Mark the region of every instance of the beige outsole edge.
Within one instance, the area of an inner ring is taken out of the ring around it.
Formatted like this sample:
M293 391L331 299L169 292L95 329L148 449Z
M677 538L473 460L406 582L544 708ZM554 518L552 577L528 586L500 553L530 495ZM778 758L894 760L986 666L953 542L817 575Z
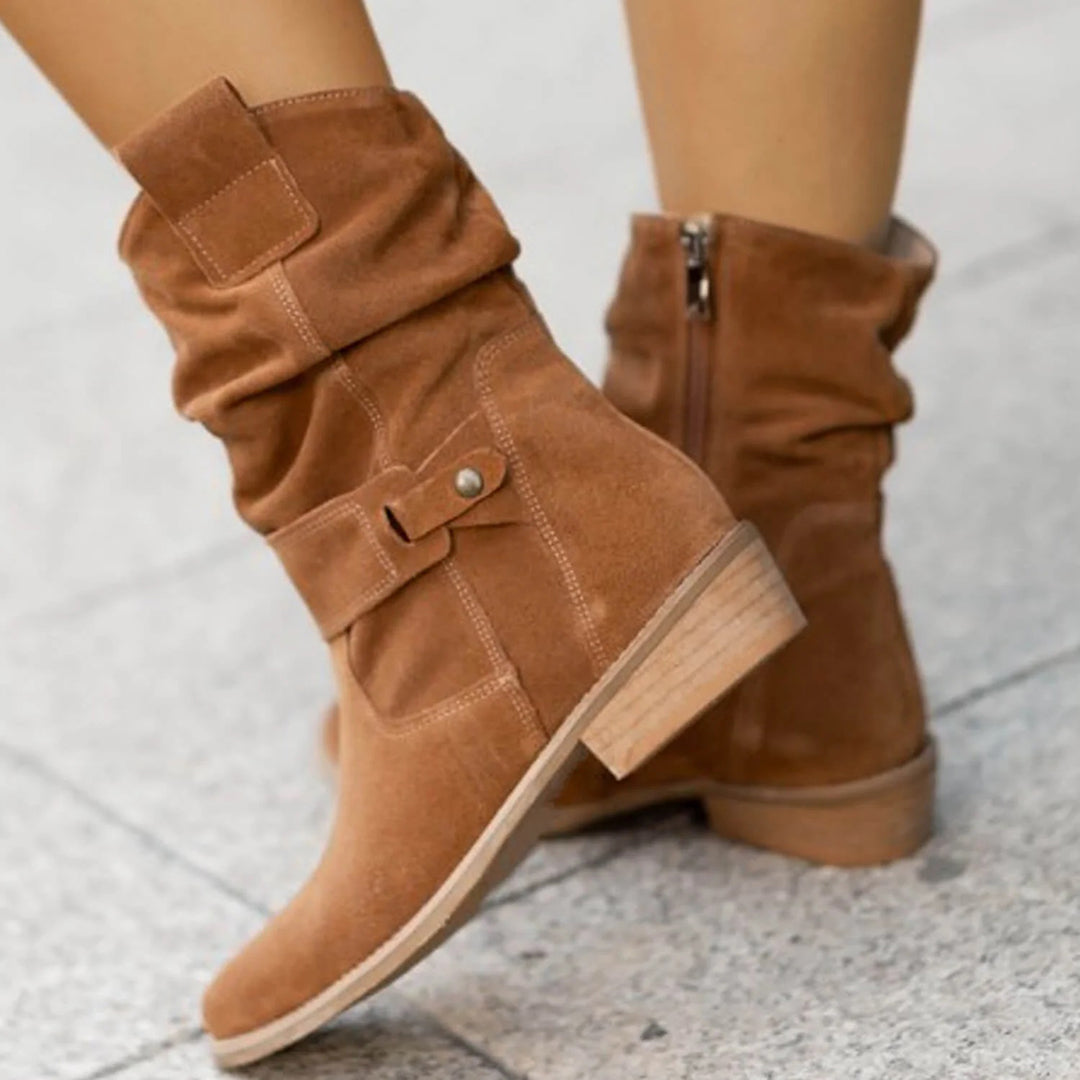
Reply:
M875 865L911 855L930 837L937 764L936 741L930 736L920 752L908 762L869 777L844 783L801 788L722 784L705 779L631 790L597 802L549 808L542 833L547 838L568 837L651 807L696 800L714 811L709 815L710 828L722 838L818 863L846 866ZM845 830L841 844L828 850L805 841L806 827L816 813L837 818ZM761 823L756 828L731 828L716 808L718 804L742 806L743 815ZM879 806L894 803L900 792L899 819L886 823L885 838L881 837ZM868 814L880 827L868 843L865 823ZM778 821L770 809L783 815Z
M620 656L584 696L511 793L483 833L440 888L412 918L378 950L303 1005L257 1029L235 1036L211 1040L212 1053L221 1067L234 1068L256 1062L291 1045L402 973L465 921L461 912L474 910L495 879L513 868L503 854L519 833L540 834L549 798L557 789L580 743L598 726L598 749L591 747L611 769L629 771L676 734L703 709L798 632L806 622L753 527L743 521L724 536L689 573ZM717 611L737 621L755 640L743 643L737 633L713 640ZM645 710L661 687L667 687L658 724L664 730L659 738L650 733ZM751 578L758 582L756 594L746 591ZM664 648L674 638L680 647ZM755 615L760 607L766 626ZM705 659L711 651L715 665Z

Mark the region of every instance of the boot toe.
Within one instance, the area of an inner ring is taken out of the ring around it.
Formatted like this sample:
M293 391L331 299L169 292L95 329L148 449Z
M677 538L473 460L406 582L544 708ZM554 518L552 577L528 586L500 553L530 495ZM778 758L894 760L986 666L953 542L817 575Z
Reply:
M213 1040L226 1040L257 1031L300 1008L333 983L341 972L363 959L363 947L347 948L341 928L322 917L309 906L313 891L307 887L221 968L204 993L202 1008L204 1027Z
M284 991L288 980L288 967L283 954L279 952L276 961L261 935L245 947L222 968L205 991L202 1002L203 1023L208 1035L217 1040L233 1038L260 1028L283 1015L291 1007Z

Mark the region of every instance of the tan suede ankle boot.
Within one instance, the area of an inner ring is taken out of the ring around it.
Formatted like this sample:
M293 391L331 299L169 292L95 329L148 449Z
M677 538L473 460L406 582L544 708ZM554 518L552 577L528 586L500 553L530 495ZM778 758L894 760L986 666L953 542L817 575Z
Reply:
M256 1060L296 1040L400 974L459 926L538 835L546 806L584 744L617 775L630 771L801 627L801 617L754 529L737 523L708 480L672 447L628 422L559 353L510 267L518 249L490 199L414 96L383 89L318 93L249 110L225 80L214 80L117 151L144 189L123 231L121 251L177 349L175 392L180 409L223 440L233 469L238 512L271 543L329 645L341 712L339 813L323 859L296 897L219 975L204 998L205 1021L220 1061L231 1066Z
M893 222L886 253L721 215L685 223L662 215L635 218L631 244L607 321L612 347L604 391L624 413L694 456L729 498L736 513L757 523L808 616L808 630L632 777L617 783L594 760L581 763L557 802L550 829L571 831L626 811L677 799L703 799L712 828L722 836L825 863L860 864L890 860L916 850L931 830L935 752L927 732L919 683L889 567L882 554L880 481L892 458L892 427L912 414L909 388L893 369L890 353L908 331L935 263L928 243L900 221Z

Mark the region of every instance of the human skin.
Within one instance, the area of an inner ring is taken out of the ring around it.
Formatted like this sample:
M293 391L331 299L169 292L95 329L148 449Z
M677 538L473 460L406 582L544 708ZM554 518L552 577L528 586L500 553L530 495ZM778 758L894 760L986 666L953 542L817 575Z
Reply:
M883 235L896 189L921 11L921 0L799 0L754 0L625 0L632 50L662 207L681 216L716 210L855 242L873 244ZM391 75L361 0L184 0L0 0L0 19L104 145L113 146L215 75L226 74L250 105L343 86L389 85Z
M250 105L333 88L390 84L389 70L363 4L357 0L182 0L0 0L0 20L104 145L112 147L216 75L226 75Z
M884 233L896 189L920 19L921 0L754 0L624 0L636 69L662 207L683 217L705 211L724 212L853 242L874 244Z

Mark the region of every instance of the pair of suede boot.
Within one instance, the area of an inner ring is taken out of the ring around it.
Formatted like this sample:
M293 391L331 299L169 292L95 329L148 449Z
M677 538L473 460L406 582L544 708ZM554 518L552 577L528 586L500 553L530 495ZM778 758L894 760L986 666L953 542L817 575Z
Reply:
M620 808L682 793L706 799L719 832L814 857L861 862L909 851L925 832L933 769L913 667L880 542L879 478L890 458L890 426L911 410L906 386L892 371L888 350L906 330L931 269L930 249L899 224L888 256L725 218L693 223L640 218L609 323L614 347L606 401L559 352L511 266L518 249L493 203L415 97L383 88L319 93L251 109L219 78L117 149L143 190L124 228L120 249L177 350L174 389L179 409L223 440L232 467L237 510L273 546L329 647L338 692L339 806L329 845L309 882L220 973L204 999L204 1016L221 1063L239 1066L282 1048L399 975L458 928L544 831L576 827ZM814 625L733 695L727 692L801 630L804 618L749 518L768 537ZM806 813L826 840L797 840ZM846 837L853 826L873 834L865 845Z

